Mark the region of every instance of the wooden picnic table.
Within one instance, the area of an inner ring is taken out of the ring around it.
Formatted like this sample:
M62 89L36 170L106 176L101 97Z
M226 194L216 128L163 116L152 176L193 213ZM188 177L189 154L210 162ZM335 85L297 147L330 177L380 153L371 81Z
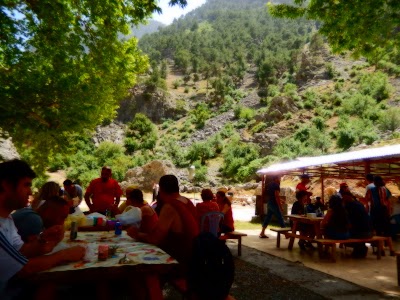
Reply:
M313 241L314 239L307 236L304 236L300 234L297 234L298 228L300 223L305 224L312 225L314 228L315 235L315 239L322 239L323 237L320 224L323 219L323 217L316 217L312 218L305 215L298 215L292 214L294 215L285 215L285 217L289 218L292 222L291 232L287 233L286 234L287 237L290 237L288 248L290 251L293 247L293 243L294 245L295 238L297 238L301 240Z
M64 240L57 246L57 250L76 245L81 245L87 248L85 259L83 261L70 263L65 265L58 266L43 272L37 274L28 280L33 284L39 287L39 292L44 289L52 285L57 286L61 284L73 285L85 282L91 283L96 283L97 289L97 297L93 295L97 299L106 299L107 289L111 280L143 280L146 289L149 294L149 299L154 299L159 300L163 299L161 286L159 280L159 276L165 276L169 277L178 276L182 270L181 267L176 260L159 248L153 245L135 241L124 232L119 236L115 235L113 231L108 232L104 231L100 232L78 232L77 240L69 241L69 232L66 232ZM97 253L99 244L107 244L110 246L118 246L115 254L104 261L99 261ZM119 260L125 256L131 261L123 265Z

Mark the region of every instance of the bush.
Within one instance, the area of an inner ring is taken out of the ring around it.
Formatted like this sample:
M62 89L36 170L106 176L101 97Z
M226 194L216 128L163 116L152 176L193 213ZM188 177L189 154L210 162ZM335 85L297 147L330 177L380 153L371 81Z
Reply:
M178 79L174 81L173 80L173 84L172 82L174 89L177 89L182 83L182 81Z
M369 95L377 101L379 102L389 97L392 88L389 83L387 75L381 72L377 72L373 73L366 73L361 76L360 81L360 89L363 94Z
M396 107L392 108L391 108L384 112L382 112L380 119L379 117L379 122L380 128L384 131L389 131L393 132L400 128L400 108Z

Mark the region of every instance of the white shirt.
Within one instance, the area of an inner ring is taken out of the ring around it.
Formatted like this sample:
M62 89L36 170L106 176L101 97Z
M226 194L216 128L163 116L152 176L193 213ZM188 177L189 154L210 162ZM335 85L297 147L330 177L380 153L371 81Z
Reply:
M17 229L11 216L11 215L6 218L0 218L0 291L2 286L4 286L9 279L22 269L24 265L28 262L28 259L19 252L24 243L18 233Z

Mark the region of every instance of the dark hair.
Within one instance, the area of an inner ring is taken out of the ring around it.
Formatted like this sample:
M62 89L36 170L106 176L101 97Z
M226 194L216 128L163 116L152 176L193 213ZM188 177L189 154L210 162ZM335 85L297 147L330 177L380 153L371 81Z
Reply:
M223 203L226 204L231 205L231 202L228 197L227 198L225 192L221 191L219 191L215 194L221 196L223 199Z
M177 177L175 175L169 174L170 175L165 175L161 177L159 181L159 185L160 189L164 191L165 193L170 194L175 193L179 193L179 185Z
M212 200L214 195L213 196L213 192L209 189L203 189L201 192L201 197L203 201L208 201Z
M16 159L0 163L0 183L6 181L12 184L15 188L21 179L25 178L29 178L34 179L36 176L36 174L26 162L18 159ZM0 188L1 190L1 185Z
M129 191L128 190L127 196L126 194L128 200L129 199L142 203L144 202L143 195L142 191L139 189L134 189Z
M296 199L299 200L306 195L308 195L308 192L303 190L299 190L301 191L296 192Z
M374 176L374 183L376 187L385 186L385 184L382 177L377 175L378 176Z
M63 185L68 186L74 185L73 184L72 180L68 179L66 179L63 183Z
M341 210L343 207L343 200L339 195L335 194L331 196L329 200L329 208L333 209L334 211L337 210Z
M374 178L373 174L369 173L368 174L367 173L365 178L369 181L373 182Z

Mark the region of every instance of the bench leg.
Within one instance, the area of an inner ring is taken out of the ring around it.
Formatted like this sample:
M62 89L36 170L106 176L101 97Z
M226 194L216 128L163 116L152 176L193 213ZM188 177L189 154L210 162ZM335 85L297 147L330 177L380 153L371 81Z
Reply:
M336 262L336 244L332 244L331 247L332 247L331 254L331 260L334 262Z
M276 243L277 248L280 248L280 235L281 235L279 231L277 234L277 245Z
M378 243L377 258L378 260L381 259L383 249L383 245L384 241L383 240L379 240Z
M397 272L398 286L400 286L400 255L398 255L396 256L397 268Z
M387 240L387 245L389 249L390 252L390 256L394 256L395 254L395 252L393 246L392 238L390 237L388 237Z
M241 250L242 242L241 244L242 240L241 242L241 235L238 239L238 256L241 256Z

